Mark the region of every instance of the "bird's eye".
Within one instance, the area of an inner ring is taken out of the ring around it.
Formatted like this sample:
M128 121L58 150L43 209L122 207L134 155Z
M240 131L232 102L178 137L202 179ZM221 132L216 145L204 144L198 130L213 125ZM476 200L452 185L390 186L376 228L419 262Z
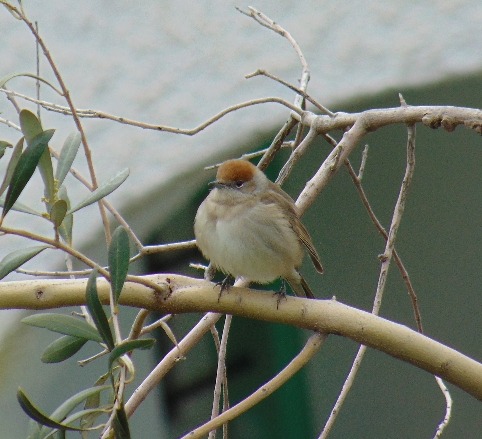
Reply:
M243 186L244 182L242 181L237 181L236 180L235 185L237 188L241 188Z

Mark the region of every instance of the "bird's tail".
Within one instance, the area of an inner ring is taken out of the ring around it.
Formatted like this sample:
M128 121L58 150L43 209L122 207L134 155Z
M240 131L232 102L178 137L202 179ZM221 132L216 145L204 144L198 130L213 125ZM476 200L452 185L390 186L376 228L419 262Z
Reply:
M298 271L299 277L299 279L286 279L286 280L297 297L306 297L311 299L315 299L315 297L312 291L308 285L306 281L300 273Z

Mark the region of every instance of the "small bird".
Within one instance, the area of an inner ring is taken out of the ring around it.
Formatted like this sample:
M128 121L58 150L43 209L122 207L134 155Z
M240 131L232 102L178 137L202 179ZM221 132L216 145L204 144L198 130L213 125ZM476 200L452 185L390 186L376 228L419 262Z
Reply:
M219 166L215 181L209 184L213 189L199 207L195 218L194 229L197 245L205 257L210 260L212 266L228 275L235 277L240 276L256 283L268 283L278 278L283 278L283 287L278 302L284 294L284 281L286 279L296 296L314 298L313 293L299 271L303 254L303 249L307 251L315 268L320 273L324 272L321 263L308 232L300 220L297 207L291 197L277 185L268 179L262 171L248 161L240 159L227 160ZM220 294L227 284L223 282Z

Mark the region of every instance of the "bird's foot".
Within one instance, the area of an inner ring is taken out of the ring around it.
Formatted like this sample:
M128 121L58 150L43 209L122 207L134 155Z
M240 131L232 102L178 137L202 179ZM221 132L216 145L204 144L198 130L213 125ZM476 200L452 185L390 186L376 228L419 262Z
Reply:
M282 279L282 283L281 287L279 291L275 292L275 294L277 297L277 309L279 309L279 305L282 300L285 299L286 299L286 284L284 279Z
M223 291L228 290L230 286L230 282L233 278L232 276L228 274L224 280L215 284L215 286L220 286L220 289L218 297L218 302L219 302Z

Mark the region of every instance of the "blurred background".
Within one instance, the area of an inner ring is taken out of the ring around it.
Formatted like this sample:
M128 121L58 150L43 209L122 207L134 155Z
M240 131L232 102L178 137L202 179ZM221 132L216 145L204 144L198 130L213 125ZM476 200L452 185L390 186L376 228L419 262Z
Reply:
M248 5L227 1L167 2L49 1L26 1L24 6L30 19L36 22L78 108L96 109L135 120L191 129L227 106L259 97L278 96L292 102L294 93L267 78L243 78L260 67L296 85L301 71L297 56L286 40L239 13L234 6L246 9ZM287 1L260 1L253 5L289 31L300 45L312 73L308 92L333 111L360 111L371 108L399 106L399 91L410 105L454 105L479 108L482 91L482 4L476 0L427 2L423 1ZM480 361L481 257L480 205L482 200L480 164L482 160L481 137L461 127L452 133L417 126L415 173L396 245L418 295L426 334ZM193 239L192 221L215 171L203 171L204 166L267 146L290 113L275 103L238 110L192 137L146 130L103 120L83 120L100 182L129 166L131 176L110 198L146 245ZM303 217L324 264L325 274L319 277L307 261L301 269L319 298L336 296L339 301L364 310L371 309L384 242L370 221L346 171L342 168ZM369 351L329 438L431 437L444 414L445 401L431 375L374 350ZM92 384L107 366L101 360L80 369L74 360L55 365L42 365L39 357L56 335L18 323L24 311L1 311L0 422L4 439L26 437L28 419L16 402L16 388L21 385L43 411L50 412L68 396ZM315 438L327 418L358 348L355 342L331 335L314 358L304 369L268 399L230 423L230 438ZM131 419L133 437L175 438L210 417L216 362L214 343L208 335L167 376ZM295 328L235 317L230 335L227 362L231 405L242 399L280 370L301 348L309 333ZM376 215L388 229L405 166L406 128L401 125L380 129L363 140L370 145L363 184ZM35 43L27 28L4 8L0 10L2 35L0 77L15 72L35 72ZM482 427L480 402L449 384L454 400L452 419L443 438L477 437ZM107 259L97 209L93 205L78 212L74 225L74 245L102 264ZM415 329L412 308L401 277L393 263L380 315ZM173 272L202 277L202 273L189 268L189 263L203 261L195 250L145 258L131 270L138 273ZM312 145L283 188L295 198L331 149L321 139ZM69 117L42 111L43 128L57 128L51 144L57 150L75 126ZM135 354L138 384L172 343L161 332L154 352ZM5 224L51 234L45 222L12 211ZM62 255L45 252L26 266L33 269L62 268ZM201 316L180 315L170 322L179 340ZM35 96L34 81L18 78L7 83L10 89ZM20 200L43 209L37 184L31 183ZM74 204L88 193L72 177L65 180ZM18 124L16 112L3 95L0 106L1 117ZM2 236L1 257L28 242ZM282 151L266 172L273 180L290 152ZM0 123L0 138L15 144L21 134ZM65 104L44 86L40 97L47 101ZM135 310L121 309L126 332ZM41 58L41 76L54 81L45 59ZM359 145L350 158L358 168L364 144ZM87 345L73 360L93 355L95 347ZM85 161L80 153L74 166L87 175ZM20 104L35 111L36 107L18 98ZM5 281L25 278L13 273Z

